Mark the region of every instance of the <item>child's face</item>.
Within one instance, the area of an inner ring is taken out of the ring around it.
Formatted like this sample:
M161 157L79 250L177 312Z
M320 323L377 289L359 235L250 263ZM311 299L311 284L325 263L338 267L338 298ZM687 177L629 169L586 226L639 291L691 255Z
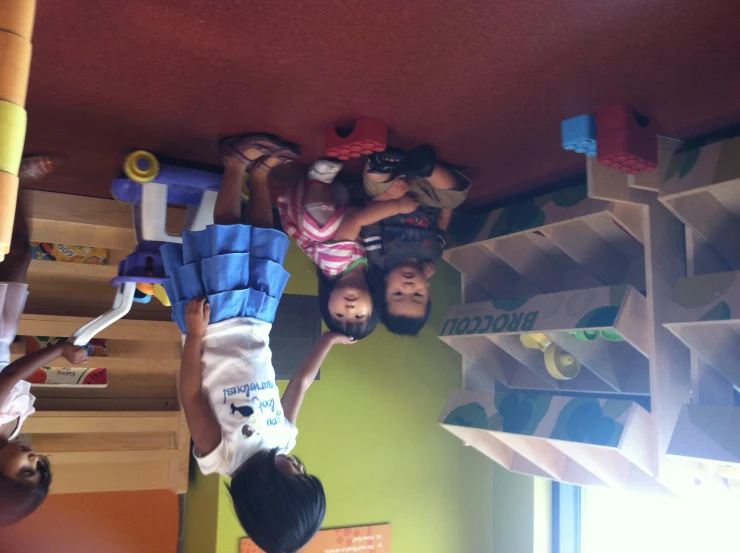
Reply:
M0 473L9 478L30 486L36 486L40 483L41 475L37 469L38 458L33 449L19 441L13 441L8 443L0 449Z
M296 457L282 454L280 454L275 457L275 462L278 469L285 475L299 475L306 474L305 468L301 462Z
M427 276L417 263L407 262L399 265L389 272L386 280L385 297L388 313L394 316L400 316L418 319L424 317L430 297L430 287Z
M364 278L357 279L344 279L340 281L332 291L329 297L328 307L332 318L336 321L342 323L360 323L366 321L372 314L373 308L373 304L371 296Z

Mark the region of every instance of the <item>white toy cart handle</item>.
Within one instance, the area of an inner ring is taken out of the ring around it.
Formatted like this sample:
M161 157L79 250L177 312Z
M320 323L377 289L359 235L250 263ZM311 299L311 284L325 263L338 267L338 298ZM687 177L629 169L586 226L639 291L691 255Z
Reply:
M70 340L74 346L85 346L99 333L106 328L125 316L131 309L136 289L136 283L132 282L127 282L118 287L112 309L81 327L71 336Z

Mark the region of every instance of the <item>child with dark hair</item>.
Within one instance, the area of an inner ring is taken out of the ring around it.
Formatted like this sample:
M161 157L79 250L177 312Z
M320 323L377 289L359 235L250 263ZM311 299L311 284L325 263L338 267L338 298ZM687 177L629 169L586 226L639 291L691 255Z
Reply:
M248 535L267 553L293 553L304 547L321 527L327 502L320 480L307 474L301 462L288 454L294 447L298 430L295 425L300 406L323 361L334 344L352 342L342 334L324 333L298 369L280 398L268 340L276 311L289 276L283 265L290 241L285 233L274 229L268 177L273 168L291 162L299 156L298 147L273 135L251 134L227 139L221 143L225 169L214 210L214 224L201 231L183 233L183 244L166 244L161 248L167 279L164 284L173 306L173 318L185 335L180 374L180 398L194 444L194 455L203 474L218 473L233 477L229 489L237 516ZM246 224L242 224L241 189L246 170L250 173Z
M367 262L364 249L357 241L363 226L369 225L391 216L413 211L419 204L411 196L384 202L375 202L358 210L338 206L332 201L329 188L342 167L342 162L320 158L309 167L307 183L298 185L277 200L283 228L316 265L319 279L319 302L323 320L331 331L346 335L356 340L366 337L376 328L380 310L374 307L374 289L366 278Z
M30 385L26 380L39 368L60 357L64 357L76 366L87 361L87 351L66 342L31 353L11 362L10 346L14 340L28 294L28 287L25 281L31 258L31 247L29 241L29 231L25 217L21 198L19 197L14 220L10 250L0 264L0 526L17 522L34 512L45 500L51 481L50 465L45 457L37 455L32 448L16 439L25 420L35 412L34 406L35 398L30 392Z
M453 210L465 200L471 184L470 180L458 171L436 160L434 150L429 146L423 145L406 152L393 148L369 156L364 173L364 187L373 202L391 201L410 195L422 203L415 211L386 218L374 225L363 227L362 238L373 273L383 284L381 320L388 329L395 334L416 336L425 325L431 311L431 293L429 278L434 274L436 261L441 257L445 242L444 234L448 227Z

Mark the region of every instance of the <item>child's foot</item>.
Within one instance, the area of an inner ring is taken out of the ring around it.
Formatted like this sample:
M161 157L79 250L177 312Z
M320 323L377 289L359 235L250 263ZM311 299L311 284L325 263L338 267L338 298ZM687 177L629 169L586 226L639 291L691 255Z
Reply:
M269 172L275 167L292 162L300 156L300 151L296 145L288 143L286 143L286 147L273 152L268 155L262 157L254 167L253 171L260 171Z
M332 183L336 176L341 170L344 164L340 161L324 159L318 159L309 167L308 174L308 179L322 182L323 183L328 184Z
M236 159L245 165L247 171L269 156L292 160L300 156L300 151L296 145L285 141L274 135L263 133L252 133L239 136L226 138L219 143L219 148L224 157Z

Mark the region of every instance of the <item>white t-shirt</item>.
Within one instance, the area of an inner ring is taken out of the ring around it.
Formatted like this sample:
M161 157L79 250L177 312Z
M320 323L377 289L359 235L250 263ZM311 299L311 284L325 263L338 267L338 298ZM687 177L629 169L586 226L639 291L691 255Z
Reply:
M17 424L14 430L8 439L11 440L18 436L26 419L35 412L34 403L36 398L30 392L31 386L28 382L21 380L15 385L6 398L0 399L0 425L4 425L17 419Z
M288 454L295 445L297 430L296 426L285 419L276 380L275 372L271 362L272 355L269 345L269 335L272 324L252 318L232 318L209 326L203 339L202 369L203 388L221 428L222 441L214 451L204 456L194 447L194 454L203 474L218 473L230 476L247 460L258 452L276 448L282 453Z

